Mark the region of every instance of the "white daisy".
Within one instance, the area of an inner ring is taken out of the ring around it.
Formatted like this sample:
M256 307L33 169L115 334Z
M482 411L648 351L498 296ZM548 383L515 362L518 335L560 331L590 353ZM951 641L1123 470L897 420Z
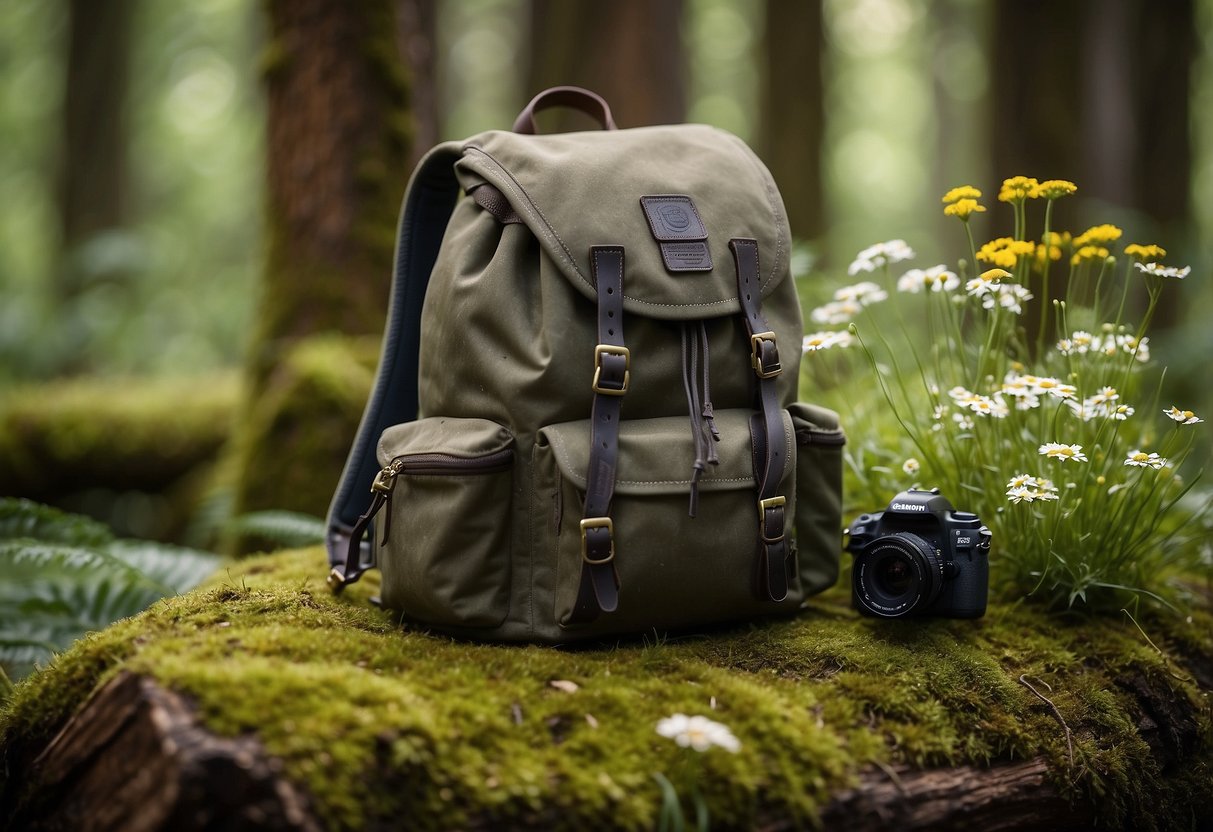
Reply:
M849 323L861 312L863 306L853 301L833 301L811 310L810 317L812 321L820 325L837 325Z
M1082 445L1057 443L1045 443L1039 447L1038 452L1042 455L1051 458L1063 461L1070 460L1077 462L1088 462L1087 458L1082 452Z
M1069 339L1073 345L1073 350L1080 354L1085 354L1092 346L1093 337L1091 333L1084 331L1075 331Z
M1062 355L1068 355L1075 350L1075 346L1073 340L1068 338L1062 338L1056 343L1056 348Z
M1134 450L1129 452L1125 460L1124 465L1128 466L1147 467L1157 470L1163 467L1167 462L1166 458L1160 457L1157 453L1138 450Z
M953 291L960 286L959 277L941 264L925 270L915 269L908 271L898 280L897 287L898 291L914 293L929 290L934 292Z
M689 717L679 712L670 717L660 720L656 727L657 733L664 737L672 739L681 747L689 747L699 752L704 752L714 746L722 748L734 754L740 749L740 742L725 725L698 715Z
M848 274L853 275L863 272L871 272L883 266L913 258L914 253L904 240L897 239L875 244L859 252L848 269Z
M1177 406L1172 406L1171 408L1163 411L1168 417L1180 424L1185 425L1197 424L1205 421L1199 418L1190 410L1180 410Z
M916 458L907 458L902 466L902 469L904 473L912 477L917 475L922 467Z
M1149 263L1136 262L1133 266L1143 273L1148 275L1181 279L1185 278L1191 272L1191 266L1180 267L1169 267L1162 264L1153 262Z
M802 351L806 353L824 350L836 346L842 346L838 336L843 333L826 331L822 331L803 336ZM845 333L848 337L850 333Z
M854 285L842 287L835 291L833 296L835 301L856 303L865 306L882 301L888 298L887 292L874 282L865 281Z

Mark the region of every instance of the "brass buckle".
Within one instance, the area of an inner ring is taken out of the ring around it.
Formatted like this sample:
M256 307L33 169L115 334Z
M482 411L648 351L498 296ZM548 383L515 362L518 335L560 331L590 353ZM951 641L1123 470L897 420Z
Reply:
M339 568L333 567L330 572L327 579L327 583L329 587L334 594L338 593L343 589L345 582L345 576Z
M781 365L777 360L769 370L763 365L760 353L762 341L770 341L775 348L775 354L778 355L776 336L774 332L768 331L751 335L751 363L752 367L760 379L772 378L780 374L782 370Z
M610 563L615 555L613 536L613 520L609 517L584 518L580 522L581 546L582 560L592 566ZM594 528L605 528L610 538L610 552L605 558L595 560L588 557L587 530Z
M768 509L781 508L786 507L786 498L781 495L759 500L758 505L760 537L764 543L775 543L784 539L784 534L781 532L779 536L774 538L768 538L765 533L765 513Z
M630 381L630 352L627 347L599 344L595 347L595 369L592 386L593 392L600 394L614 396L622 396L627 392ZM625 372L622 387L618 389L601 387L600 382L603 355L611 355L622 356L625 360Z

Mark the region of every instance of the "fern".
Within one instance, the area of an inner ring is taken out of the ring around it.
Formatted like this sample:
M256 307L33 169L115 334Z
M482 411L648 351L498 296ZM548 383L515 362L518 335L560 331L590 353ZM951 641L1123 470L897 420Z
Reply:
M64 512L60 510L25 499L13 498L0 498L0 540L28 538L77 546L94 547L104 546L113 540L113 534L105 525L89 518Z
M280 510L268 510L244 514L226 523L225 531L229 536L262 540L283 548L292 548L323 543L327 527L322 519L306 514Z
M0 673L19 678L87 632L104 628L115 621L142 611L160 598L190 589L217 568L220 558L212 554L154 542L115 540L107 528L97 522L24 500L0 499Z

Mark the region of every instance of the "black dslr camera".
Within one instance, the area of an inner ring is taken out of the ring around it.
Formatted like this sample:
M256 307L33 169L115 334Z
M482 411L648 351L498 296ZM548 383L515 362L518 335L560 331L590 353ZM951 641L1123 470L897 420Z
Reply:
M855 605L862 614L878 617L929 616L978 619L986 611L988 583L988 554L992 535L974 513L955 511L951 503L934 488L930 490L911 489L895 496L885 511L858 516L849 528L847 550L853 554L852 582Z

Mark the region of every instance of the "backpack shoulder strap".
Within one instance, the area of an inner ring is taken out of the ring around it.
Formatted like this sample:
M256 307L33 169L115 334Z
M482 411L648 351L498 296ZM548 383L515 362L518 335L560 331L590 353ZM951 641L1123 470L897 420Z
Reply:
M359 518L372 503L371 485L379 468L375 453L378 437L388 426L416 419L418 410L418 363L422 306L429 280L449 220L460 191L453 167L461 153L458 143L444 143L433 148L418 165L409 182L400 217L390 297L377 377L328 512L326 546L330 566L344 564L351 534ZM362 562L369 567L372 547L363 542Z

